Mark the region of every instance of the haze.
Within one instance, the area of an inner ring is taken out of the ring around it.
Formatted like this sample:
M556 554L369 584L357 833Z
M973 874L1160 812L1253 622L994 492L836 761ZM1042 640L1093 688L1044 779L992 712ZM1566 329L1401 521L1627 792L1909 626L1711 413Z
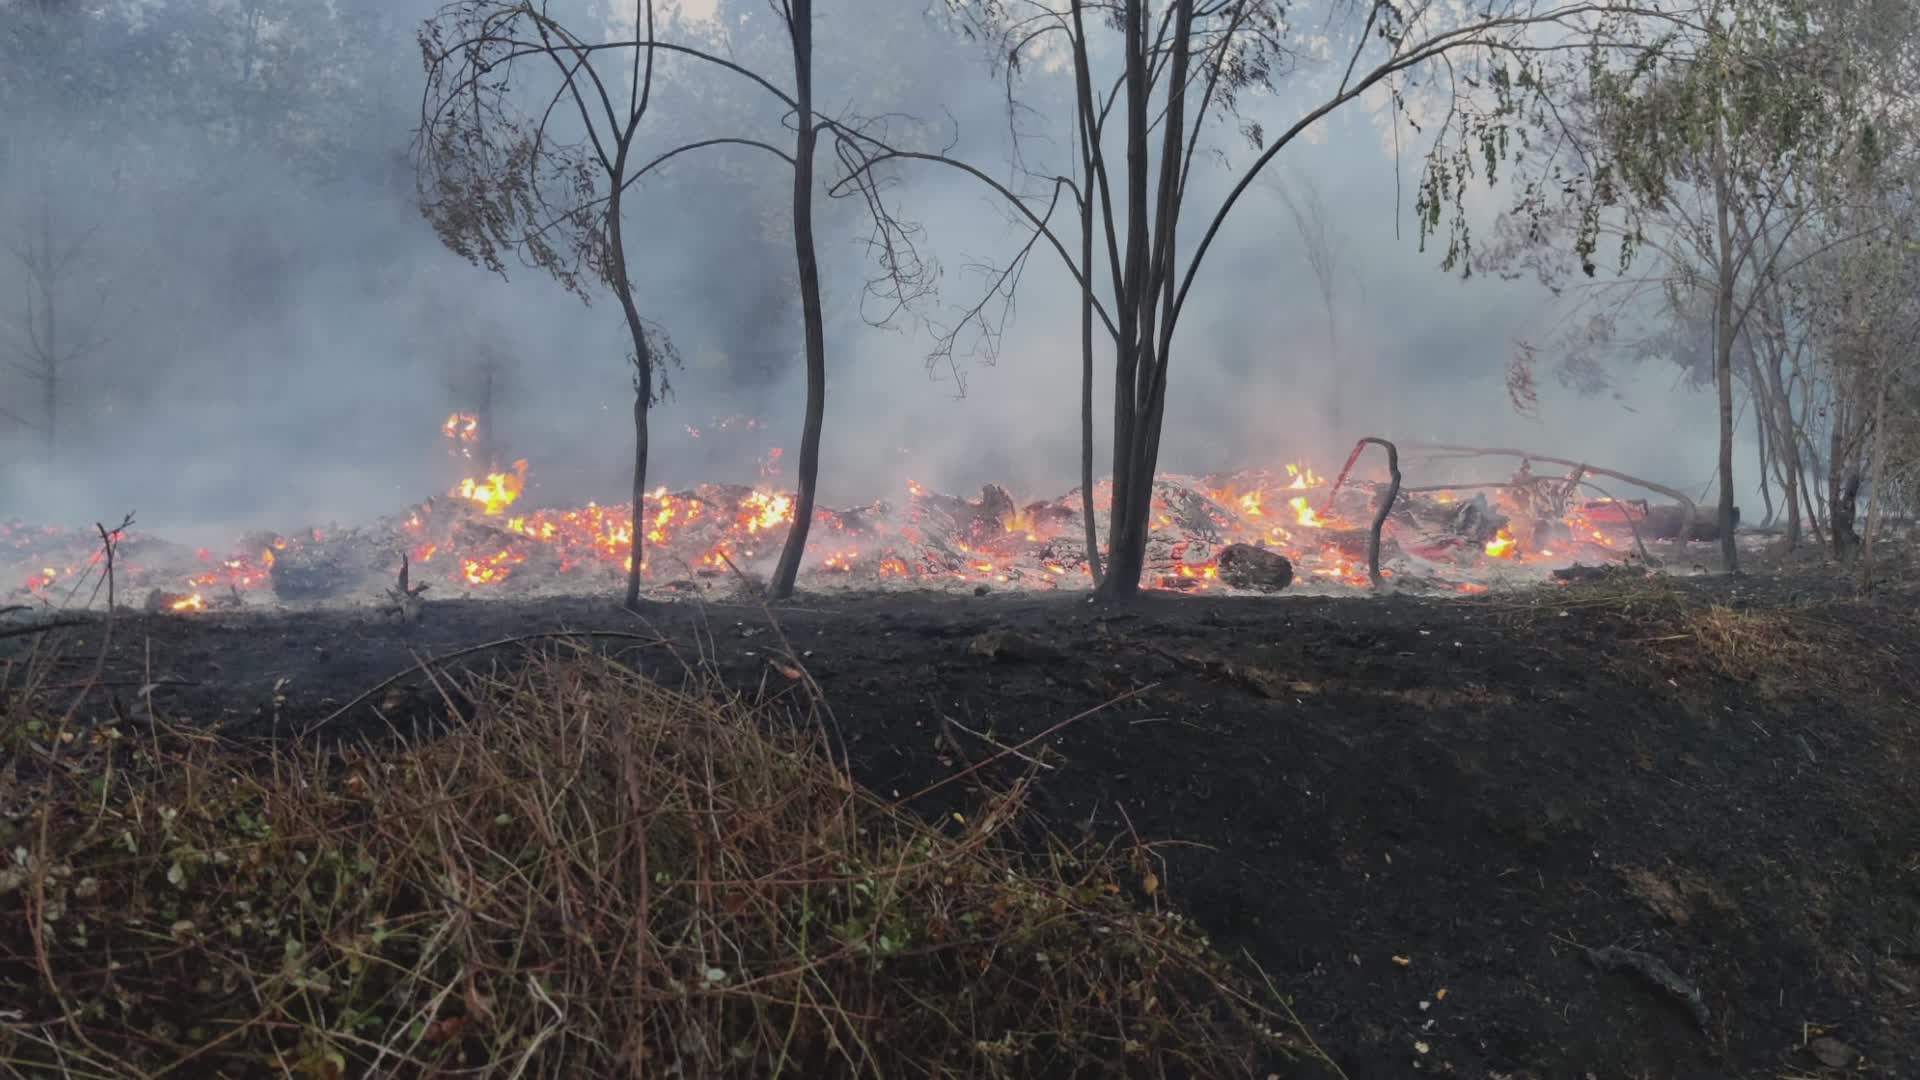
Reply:
M56 300L72 355L63 372L56 437L44 438L40 383L18 363L0 364L0 518L77 527L135 510L146 529L193 542L222 544L240 530L368 521L442 489L447 469L438 428L489 349L504 364L494 437L504 456L529 458L538 502L620 499L630 458L630 387L617 305L584 306L539 272L515 268L505 282L451 254L418 215L409 156L422 82L414 30L434 5L417 0L336 0L330 8L282 0L0 0L14 33L0 80L0 348L46 330L29 318L36 285L21 253L46 240L68 260ZM1189 473L1300 461L1331 469L1358 435L1527 446L1702 490L1713 466L1712 404L1664 364L1625 372L1617 394L1586 398L1548 382L1536 417L1515 414L1502 381L1515 338L1549 336L1559 309L1537 284L1451 277L1417 247L1410 216L1415 160L1361 110L1349 110L1283 155L1281 168L1244 203L1201 276L1178 340L1162 469ZM868 326L859 294L871 270L858 217L824 200L820 226L831 373L821 492L829 506L897 495L907 479L962 493L994 481L1029 497L1054 496L1077 484L1078 309L1070 279L1042 254L1033 259L996 363L964 362L964 396L950 371L927 372L924 331ZM758 452L798 441L800 332L790 249L778 239L786 181L746 154L718 151L671 168L642 190L636 236L640 309L671 337L685 362L656 418L656 482L756 481ZM820 99L866 114L897 111L940 121L969 159L1008 172L1003 86L974 43L876 0L822 5ZM942 295L956 305L979 289L968 264L1005 261L1021 238L978 186L929 172L908 174L897 196L947 270ZM1333 345L1313 272L1275 181L1319 193L1341 267ZM705 104L696 116L661 105L647 142L660 148L703 136L733 88L687 83L672 96ZM67 9L77 31L44 48L18 33L28 9ZM684 430L732 414L763 422L758 444L684 438ZM758 0L688 0L683 19L751 20L764 10ZM1300 100L1285 94L1247 104L1270 127L1297 114ZM1067 134L1029 118L1024 153L1043 156ZM1246 144L1222 126L1213 145L1231 159ZM1506 195L1492 191L1475 211L1488 221ZM1204 182L1217 190L1227 171L1203 163ZM758 133L778 138L777 116L767 114Z

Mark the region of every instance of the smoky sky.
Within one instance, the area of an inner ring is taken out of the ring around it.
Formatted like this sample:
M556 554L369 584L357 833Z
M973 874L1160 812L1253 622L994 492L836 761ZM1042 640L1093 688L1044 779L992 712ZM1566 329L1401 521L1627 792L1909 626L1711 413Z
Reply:
M0 317L17 331L35 294L18 252L40 230L75 239L57 310L86 349L63 371L60 436L50 452L39 430L39 384L18 366L0 365L0 517L75 526L135 509L151 530L218 543L239 530L367 521L444 488L450 473L437 426L451 409L469 407L479 357L495 358L491 434L502 461L526 457L541 501L618 500L629 478L631 384L618 305L602 293L586 305L534 270L511 264L504 279L451 254L417 211L409 153L422 89L415 29L431 2L342 5L285 29L265 61L247 52L243 15L256 10L270 29L298 3L159 0L74 8L136 10L149 37L123 33L95 54L26 57L49 70L14 79L0 124ZM1620 367L1616 392L1583 397L1544 379L1538 416L1516 415L1502 383L1515 339L1551 340L1556 306L1537 284L1448 275L1418 246L1410 211L1419 161L1409 150L1397 162L1370 116L1349 108L1291 146L1245 197L1203 266L1174 344L1162 469L1201 472L1303 460L1329 472L1359 435L1517 446L1606 464L1697 491L1711 475L1712 403L1669 364ZM907 480L964 492L995 481L1028 498L1059 495L1078 483L1079 313L1076 288L1049 251L1032 255L992 364L975 355L929 372L927 331L907 318L876 328L862 290L874 267L859 204L817 199L830 374L821 495L830 506L900 496ZM646 185L628 234L640 307L676 347L671 396L655 411L654 482L755 482L766 449L796 447L802 410L801 337L784 165L737 147L689 157ZM929 140L1030 188L1009 164L1010 129L1020 131L1022 160L1036 170L1066 151L1062 78L1034 69L1018 85L1033 110L1008 126L1004 81L975 42L888 0L821 1L819 101L837 115L913 114ZM1004 265L1026 236L979 182L932 166L898 170L888 198L923 227L922 253L939 260L947 310L979 293L978 265ZM722 121L784 143L780 115L740 87L674 68L644 136L655 147L711 136ZM1332 335L1313 272L1274 182L1319 192L1339 272ZM1251 153L1232 123L1215 125L1181 227L1190 244ZM769 57L764 3L722 0L741 56ZM1306 97L1291 84L1244 107L1272 127L1299 112ZM138 70L152 42L186 37L179 75ZM1096 418L1110 415L1111 376L1098 353ZM754 417L758 431L728 435L714 420ZM1483 218L1503 205L1498 189L1473 200ZM77 79L89 93L48 92L51 82ZM0 1L0 19L20 18L24 0ZM294 49L299 34L328 35L330 44Z

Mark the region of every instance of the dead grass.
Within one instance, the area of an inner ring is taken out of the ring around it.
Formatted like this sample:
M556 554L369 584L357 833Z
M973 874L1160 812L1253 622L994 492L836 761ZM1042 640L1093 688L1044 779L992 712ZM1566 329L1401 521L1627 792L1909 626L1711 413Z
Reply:
M1741 607L1706 601L1664 575L1648 574L1538 590L1488 604L1509 625L1519 630L1544 627L1550 619L1607 620L1632 652L1615 656L1616 660L1647 660L1669 677L1702 675L1743 682L1768 695L1820 689L1832 691L1847 689L1861 680L1900 680L1904 664L1885 642L1875 641L1860 612L1851 612L1845 625L1817 604Z
M1690 658L1720 676L1734 680L1773 683L1782 681L1818 679L1821 675L1838 676L1845 667L1828 643L1814 640L1801 620L1790 614L1776 611L1741 611L1717 604L1683 612L1677 618L1678 629L1693 648L1680 656Z
M15 685L0 720L19 765L0 792L0 985L12 987L0 1016L0 1076L114 1076L826 1077L1253 1076L1318 1054L1282 1002L1257 993L1178 915L1154 907L1152 881L1134 852L1056 848L1020 857L1001 836L1020 813L1020 788L937 830L878 802L851 783L812 731L712 693L671 692L593 656L546 654L512 675L469 685L473 717L437 740L326 752L311 748L241 753L189 728L59 720Z

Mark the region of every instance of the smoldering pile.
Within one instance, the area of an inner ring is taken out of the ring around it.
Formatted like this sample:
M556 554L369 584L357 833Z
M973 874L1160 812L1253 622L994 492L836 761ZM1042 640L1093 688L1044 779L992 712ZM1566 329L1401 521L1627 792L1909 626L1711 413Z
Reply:
M516 508L514 477L495 475L366 526L249 534L225 558L133 534L122 538L116 563L123 597L145 594L154 610L190 611L261 604L328 605L374 602L392 590L402 563L434 596L610 594L625 579L634 524L630 509L592 504L572 509ZM970 499L909 486L903 499L816 510L801 578L808 588L1007 590L1081 589L1090 585L1081 491L1025 503L992 484ZM1204 477L1162 476L1154 485L1144 584L1150 588L1262 593L1284 588L1333 591L1367 587L1368 526L1383 485L1352 481L1331 494L1313 471L1292 466ZM1646 505L1566 498L1547 506L1504 489L1495 495L1428 488L1401 494L1382 531L1381 570L1396 588L1475 592L1504 581L1541 579L1572 562L1616 559L1632 550ZM648 493L640 516L644 581L656 595L694 594L749 585L769 572L792 521L793 497L769 488L717 484ZM99 567L100 539L78 532L10 526L0 536L17 591L45 604ZM1095 530L1108 536L1111 492L1103 482L1093 494Z

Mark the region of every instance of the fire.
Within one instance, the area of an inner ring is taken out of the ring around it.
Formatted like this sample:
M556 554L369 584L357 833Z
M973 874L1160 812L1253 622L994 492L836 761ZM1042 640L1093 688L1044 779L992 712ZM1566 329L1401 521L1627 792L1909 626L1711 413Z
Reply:
M742 522L750 534L773 529L791 523L793 515L792 499L787 495L756 490L740 504Z
M1017 509L1001 517L1002 530L1010 534L1023 534L1029 539L1038 540L1036 521L1033 514L1027 510Z
M520 458L507 470L463 479L445 500L427 500L388 523L417 571L471 590L523 586L574 573L609 584L626 573L636 534L643 542L642 576L716 578L762 571L796 517L797 496L763 476L756 485L706 485L676 493L660 487L645 494L639 506L536 508L523 505L529 462ZM1052 589L1084 584L1092 573L1081 555L1078 494L1058 502L1000 503L992 515L968 518L918 483L908 479L906 504L878 503L853 510L816 509L808 572L933 582L1000 583L1023 589ZM1365 589L1370 583L1365 556L1365 523L1345 517L1372 500L1360 482L1329 499L1326 481L1303 463L1270 470L1248 470L1201 485L1186 477L1161 477L1150 513L1150 587L1195 590L1223 587L1217 562L1207 554L1229 544L1249 544L1284 553L1294 563L1296 580ZM1400 573L1447 573L1481 557L1534 564L1620 550L1646 507L1603 500L1564 506L1558 520L1542 520L1537 507L1489 495L1486 512L1514 524L1479 545L1417 513L1395 517L1388 527ZM228 558L202 550L181 587L167 594L172 611L224 608L229 594L272 584L276 569L304 568L328 542L363 543L358 530L332 541L318 529L248 541ZM0 523L0 551L18 549L18 565L1 567L30 594L80 580L98 563L97 539L53 529L52 540ZM478 418L455 412L440 429L451 446L478 445ZM1111 505L1111 483L1103 481L1094 491L1096 509ZM1455 492L1435 492L1427 506L1454 504ZM1448 581L1446 587L1474 594L1485 587ZM1531 536L1540 547L1523 550L1514 533ZM1549 540L1534 524L1553 526Z
M443 436L449 440L449 453L468 458L472 457L472 445L462 445L477 443L479 420L475 414L456 411L448 416L442 427Z
M464 479L452 494L479 504L487 516L497 515L518 499L524 487L528 464L525 458L515 461L511 473L490 473L482 480Z
M470 558L462 560L461 573L469 585L487 585L498 584L506 580L512 573L510 567L525 562L525 556L509 550L501 550L483 559Z

